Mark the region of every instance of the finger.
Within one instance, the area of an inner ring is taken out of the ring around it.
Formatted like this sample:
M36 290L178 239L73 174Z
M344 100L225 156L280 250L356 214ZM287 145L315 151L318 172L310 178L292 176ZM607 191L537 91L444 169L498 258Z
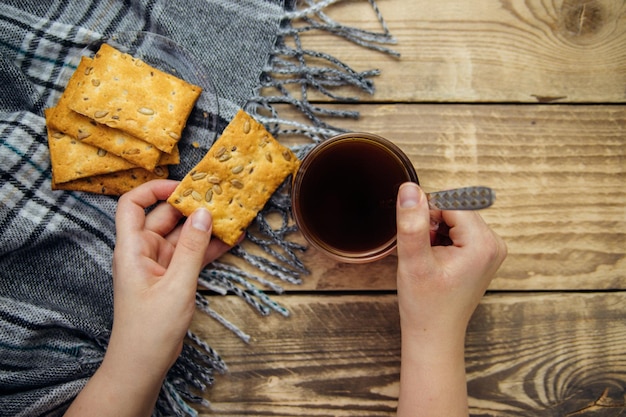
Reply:
M480 215L475 211L456 211L452 210L443 212L443 220L449 229L448 234L452 242L452 244L458 247L463 247L472 243L478 238L486 234L488 227Z
M426 196L416 183L405 183L399 188L397 206L397 241L398 265L399 271L409 272L419 270L426 272L432 268L433 260L430 237L430 230L431 226L429 209Z
M145 209L159 201L167 199L173 191L178 183L171 180L155 180L143 184L136 188L124 194L119 200L116 215L116 229L119 236L124 236L129 233L133 233L144 228L145 224Z
M217 259L231 249L231 246L230 246L218 239L212 239L209 245L209 247L206 253L204 265L205 265Z
M202 207L194 211L188 218L183 225L168 269L168 273L177 279L182 281L182 285L186 288L195 290L198 276L205 263L205 255L211 241L212 219L210 212Z
M489 227L480 214L476 212L456 211L449 211L444 216L444 220L450 227L449 236L454 246L459 247L464 247L475 252L476 256L486 256L490 259L488 263L494 267L494 274L507 255L507 248L503 239Z
M183 216L181 212L168 203L162 203L156 207L146 216L145 225L145 229L149 230L162 236L166 236L172 232L178 225Z
M430 210L430 236L431 246L437 244L438 240L438 236L445 228L445 223L443 223L442 210ZM448 230L445 230L446 235Z
M205 265L217 259L230 250L233 246L230 246L219 239L212 236L209 246L205 255L205 259L204 264ZM166 240L174 246L177 244L182 229L182 225L175 228L168 236L167 234ZM243 241L245 237L245 233L242 234L234 246L238 245Z

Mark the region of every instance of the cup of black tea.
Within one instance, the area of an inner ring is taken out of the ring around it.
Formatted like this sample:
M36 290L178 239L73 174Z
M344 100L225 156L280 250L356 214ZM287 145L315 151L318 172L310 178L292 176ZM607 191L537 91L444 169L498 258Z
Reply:
M331 138L314 147L303 160L293 182L292 191L292 208L296 223L306 240L313 246L333 259L350 263L363 263L378 260L393 252L396 246L396 200L399 187L404 182L418 182L418 178L412 163L400 148L385 138L367 133L346 133Z

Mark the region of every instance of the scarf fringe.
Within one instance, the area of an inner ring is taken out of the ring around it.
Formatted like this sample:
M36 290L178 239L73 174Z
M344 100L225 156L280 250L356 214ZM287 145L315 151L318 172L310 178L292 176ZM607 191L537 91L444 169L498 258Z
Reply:
M327 138L346 131L326 122L324 118L346 118L357 119L360 115L357 111L329 109L311 103L308 98L309 91L320 93L334 101L355 102L359 98L343 96L331 90L346 87L354 87L369 94L374 94L374 84L371 78L379 74L379 70L356 71L338 59L326 53L304 49L300 38L301 34L313 31L322 31L345 39L359 46L397 57L398 53L386 46L397 43L391 35L374 0L368 0L381 24L382 32L373 32L345 26L329 18L323 11L329 6L342 0L305 0L303 8L286 12L273 53L261 77L259 88L245 108L275 136L294 135L309 138L311 143L294 146L293 150L299 158L304 157L313 146ZM306 247L289 240L290 234L298 230L291 222L291 204L288 188L292 179L288 178L258 215L246 236L246 244L232 248L231 253L264 274L281 282L298 285L309 272L299 257ZM187 402L210 408L210 403L191 390L203 391L213 384L214 372L227 373L227 366L216 351L192 332L188 332L188 340L180 357L168 375L155 414L162 410L175 410L177 416L196 416L197 412L188 406ZM265 289L279 295L285 291L282 285L263 277L220 262L213 262L199 276L199 285L211 293L222 295L233 294L240 298L262 317L275 312L287 318L289 311L266 294ZM229 330L245 343L249 343L251 337L211 308L209 301L200 290L196 298L196 307ZM281 118L275 108L277 104L288 104L306 116L308 124ZM300 97L295 97L287 87L297 84ZM281 220L280 225L273 227L277 217ZM317 62L317 66L310 64L311 59ZM267 94L267 90L273 90L275 94ZM327 66L318 66L321 60ZM267 256L255 255L260 251ZM247 245L253 246L255 250L249 250Z
M305 0L303 8L285 13L284 20L273 54L263 73L257 93L246 106L246 110L253 112L258 120L268 126L272 134L306 136L316 143L345 131L326 122L325 118L349 118L356 119L360 116L357 111L330 109L318 106L309 101L308 96L310 90L322 94L334 101L353 102L358 101L357 97L344 96L337 94L332 90L344 87L354 87L369 94L374 94L374 84L371 78L381 73L376 69L360 72L354 70L348 65L331 55L322 52L305 49L302 44L301 35L313 31L322 31L334 36L340 37L360 46L396 57L401 55L386 45L396 44L396 40L391 34L378 8L375 0L368 0L381 26L381 32L368 31L343 25L335 21L323 12L327 7L342 0ZM308 119L308 123L300 123L281 118L275 109L275 104L287 104L297 109ZM300 96L296 97L288 88L289 85L297 85ZM313 65L312 61L325 63Z

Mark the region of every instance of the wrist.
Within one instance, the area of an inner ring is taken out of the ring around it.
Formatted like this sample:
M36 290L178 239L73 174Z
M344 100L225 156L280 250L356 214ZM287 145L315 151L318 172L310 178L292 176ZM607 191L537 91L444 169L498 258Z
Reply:
M146 390L147 388L156 386L160 387L168 372L170 365L160 353L146 347L142 341L130 342L126 340L122 340L114 332L112 336L104 358L102 366L109 372L116 375L117 378L134 385L139 389Z
M154 376L153 369L147 372L135 363L132 358L123 356L122 352L117 352L113 349L108 349L101 365L82 390L67 411L65 416L82 416L87 414L102 417L124 417L151 416L154 407L165 376Z
M401 330L403 339L407 338L411 339L413 344L418 344L422 343L444 345L450 344L463 345L466 331L469 320L464 318L462 314L455 312L443 311L436 306L432 306L418 305L413 303L407 307L400 302L399 310Z
M102 397L108 398L112 404L116 404L111 415L146 416L151 414L164 380L165 374L138 364L130 358L107 351L102 364L94 376L94 380ZM122 408L124 412L120 412Z
M421 330L412 328L407 330L402 329L400 387L398 409L397 416L402 417L407 416L416 417L436 415L455 417L468 415L468 411L464 347L464 332L447 332L440 329L431 329Z
M431 363L457 361L464 361L465 339L465 332L460 329L440 328L407 328L401 326L401 344L403 356L408 355L413 359Z

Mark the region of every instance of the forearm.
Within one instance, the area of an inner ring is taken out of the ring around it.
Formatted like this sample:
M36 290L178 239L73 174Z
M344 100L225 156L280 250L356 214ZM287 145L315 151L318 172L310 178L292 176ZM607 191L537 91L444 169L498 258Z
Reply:
M82 416L87 415L101 417L148 416L152 414L164 377L159 374L154 374L152 370L147 370L139 368L128 360L128 358L113 356L107 353L102 364L66 412L65 416Z
M406 332L402 336L402 342L400 388L400 393L397 413L398 417L418 417L422 416L435 417L449 417L468 416L467 388L464 357L464 339L462 335L446 335L440 338L427 332L420 334L413 332Z

